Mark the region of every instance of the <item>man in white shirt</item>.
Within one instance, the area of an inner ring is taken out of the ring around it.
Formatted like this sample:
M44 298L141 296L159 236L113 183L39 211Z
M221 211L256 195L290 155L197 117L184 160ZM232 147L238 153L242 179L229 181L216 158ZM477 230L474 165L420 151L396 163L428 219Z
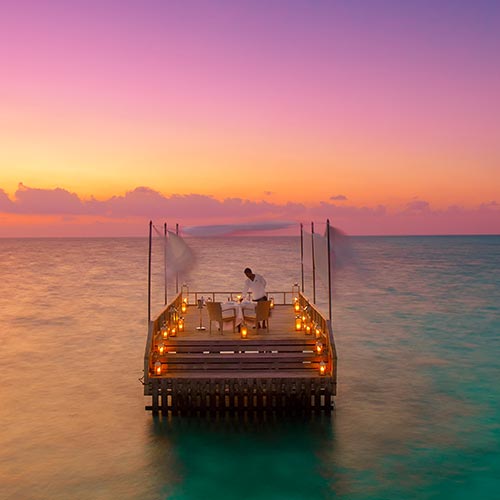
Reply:
M260 275L252 272L251 268L245 268L244 273L247 277L242 294L243 299L250 291L252 296L252 300L256 301L267 300L266 291L265 292L266 283L265 279Z
M260 275L252 272L251 268L247 268L243 271L247 278L245 282L244 288L242 294L242 298L245 298L248 293L251 292L251 299L254 301L262 301L267 300L267 295L265 290L266 284L266 280ZM262 327L265 328L266 326L264 320Z

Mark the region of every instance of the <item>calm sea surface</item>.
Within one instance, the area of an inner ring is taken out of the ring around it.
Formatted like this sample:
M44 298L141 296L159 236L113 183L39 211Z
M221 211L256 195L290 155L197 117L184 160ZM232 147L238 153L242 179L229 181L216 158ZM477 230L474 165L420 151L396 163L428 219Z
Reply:
M500 237L368 237L351 239L356 260L335 277L334 328L339 358L337 409L331 416L301 417L214 416L210 418L154 418L144 408L141 382L147 318L147 241L143 239L0 239L0 499L29 499L306 499L310 498L373 499L497 499L500 492ZM197 255L197 266L186 279L191 290L241 290L244 267L249 266L266 277L269 290L289 289L300 277L298 238L190 239ZM162 250L157 241L153 252L155 264L153 300L155 312L163 302ZM318 301L325 305L324 290L318 285ZM306 294L310 296L310 279L306 275Z

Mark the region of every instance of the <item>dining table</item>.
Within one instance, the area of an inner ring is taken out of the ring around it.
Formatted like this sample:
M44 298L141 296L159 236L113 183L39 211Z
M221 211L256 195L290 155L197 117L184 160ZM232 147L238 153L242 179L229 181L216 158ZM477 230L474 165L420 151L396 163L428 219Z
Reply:
M221 302L221 307L224 317L224 312L231 311L235 312L236 321L235 322L236 326L241 325L244 321L244 316L243 311L244 309L252 311L252 314L256 314L255 313L256 302L250 301L244 301L240 302L236 301Z

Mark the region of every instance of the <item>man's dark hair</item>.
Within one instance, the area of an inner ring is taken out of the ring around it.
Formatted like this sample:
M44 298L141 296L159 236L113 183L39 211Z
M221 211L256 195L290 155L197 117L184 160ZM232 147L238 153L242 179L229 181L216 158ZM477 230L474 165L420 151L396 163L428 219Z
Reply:
M246 269L245 267L244 273L247 274L253 274L251 269L247 267Z

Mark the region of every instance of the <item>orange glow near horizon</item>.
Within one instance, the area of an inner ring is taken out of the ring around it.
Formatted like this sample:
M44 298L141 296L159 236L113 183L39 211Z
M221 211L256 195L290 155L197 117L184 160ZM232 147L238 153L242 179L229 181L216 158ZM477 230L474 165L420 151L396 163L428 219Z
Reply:
M1 235L11 231L16 221L41 233L73 232L71 224L89 234L104 227L124 235L139 229L135 218L178 217L189 211L185 219L190 224L201 214L207 223L298 220L302 217L333 217L346 226L344 230L366 234L387 231L457 231L459 212L469 221L466 230L496 232L500 197L499 98L495 60L499 48L485 25L482 16L488 14L473 5L440 6L451 27L445 34L429 6L411 7L402 3L396 8L365 6L363 15L350 5L291 5L285 10L235 2L227 12L206 3L193 10L181 4L143 7L113 0L104 8L56 4L46 11L35 1L28 10L13 3L0 28L9 41L8 59L0 60L10 73L0 80L0 193Z

